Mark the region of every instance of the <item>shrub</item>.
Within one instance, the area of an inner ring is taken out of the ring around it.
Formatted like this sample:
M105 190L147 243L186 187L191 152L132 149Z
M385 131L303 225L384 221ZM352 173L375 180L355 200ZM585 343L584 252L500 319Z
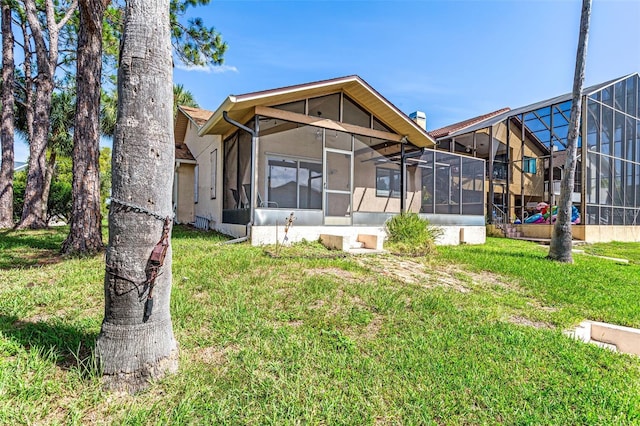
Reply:
M435 241L442 233L440 229L436 227L430 226L428 220L422 218L416 213L403 213L393 217L386 222L386 227L387 239L385 245L388 250L394 253L406 255L420 256L429 254L435 252Z

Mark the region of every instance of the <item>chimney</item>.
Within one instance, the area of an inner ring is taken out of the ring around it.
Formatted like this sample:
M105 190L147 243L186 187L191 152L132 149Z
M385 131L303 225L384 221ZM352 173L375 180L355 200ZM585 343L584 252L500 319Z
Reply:
M417 124L424 130L426 131L427 127L426 118L426 114L421 111L417 111L410 114L409 117L412 120Z

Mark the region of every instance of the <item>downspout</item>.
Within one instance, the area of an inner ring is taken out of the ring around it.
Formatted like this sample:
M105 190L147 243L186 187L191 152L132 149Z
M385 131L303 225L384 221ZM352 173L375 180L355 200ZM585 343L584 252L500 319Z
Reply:
M244 241L250 237L251 233L251 228L253 224L255 212L256 188L254 182L254 175L255 171L254 167L255 159L255 149L257 136L256 132L252 129L234 120L229 117L227 111L223 111L223 117L225 121L238 128L247 132L251 135L251 144L250 173L251 179L250 210L250 220L247 226L246 236ZM241 242L239 241L231 240L234 242ZM238 191L240 188L238 185Z

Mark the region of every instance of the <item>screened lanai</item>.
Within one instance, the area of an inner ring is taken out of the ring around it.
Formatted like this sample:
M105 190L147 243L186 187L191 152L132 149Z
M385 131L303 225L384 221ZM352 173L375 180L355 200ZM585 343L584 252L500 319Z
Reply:
M316 240L322 235L337 236L352 242L361 237L379 249L385 237L384 223L391 217L406 211L418 213L443 229L440 244L481 243L485 242L483 161L456 153L435 152L435 138L427 132L424 124L411 119L358 76L349 76L239 95L229 95L214 112L208 112L206 121L202 123L194 119L192 110L180 109L182 127L176 130L176 142L187 146L196 162L193 166L176 168L182 173L175 183L178 212L185 212L180 218L235 237L251 239L252 244L270 244L282 240L285 222L295 224L287 227L287 241ZM193 182L193 195L188 193L188 182Z
M540 201L555 206L560 192L560 181L563 176L571 105L571 93L516 109L509 110L447 134L438 139L439 149L463 153L486 160L487 198L487 222L524 220L533 212ZM579 223L586 225L636 225L640 223L640 112L638 102L640 96L639 77L637 73L586 88L583 92L583 112L578 143L578 159L572 200L580 215Z
M453 153L445 153L415 146L380 123L375 125L380 129L373 135L316 126L294 121L295 116L288 115L289 120L277 117L273 110L291 110L290 104L272 106L271 116L258 115L244 125L255 133L255 140L246 130L238 130L225 140L223 170L223 222L242 225L252 222L256 226L273 225L282 220L283 212L295 211L297 223L301 225L382 225L390 217L404 210L427 215L435 223L462 223L482 225L484 221L484 206L482 201L484 190L483 161ZM360 124L372 123L372 117L367 112ZM344 95L343 105L347 102L353 107L351 100ZM457 215L455 219L443 216ZM256 202L251 202L254 193Z

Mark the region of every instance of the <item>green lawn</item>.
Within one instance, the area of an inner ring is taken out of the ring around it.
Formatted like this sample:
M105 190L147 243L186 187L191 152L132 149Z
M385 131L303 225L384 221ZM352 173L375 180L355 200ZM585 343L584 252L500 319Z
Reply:
M432 259L340 256L311 245L277 252L243 244L220 245L220 237L178 227L173 233L174 259L172 309L175 333L181 347L180 372L135 396L103 393L91 353L103 314L103 258L63 259L55 253L67 230L0 233L0 424L355 424L640 424L640 359L569 340L561 331L585 318L639 327L640 244L613 244L588 247L594 254L628 258L633 262L625 265L577 253L575 265L561 265L545 260L546 250L535 244L492 238L483 246L440 247Z

